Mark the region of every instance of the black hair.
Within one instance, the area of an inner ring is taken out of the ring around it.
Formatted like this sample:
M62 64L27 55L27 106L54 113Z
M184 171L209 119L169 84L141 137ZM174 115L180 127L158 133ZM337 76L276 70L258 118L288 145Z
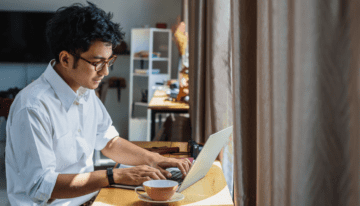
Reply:
M80 3L76 3L68 7L62 7L58 9L53 17L47 22L46 33L47 42L57 62L59 62L59 54L63 50L77 54L80 54L87 51L92 43L97 40L105 42L111 43L113 50L123 39L124 33L121 32L120 25L111 21L112 15L110 12L108 14L91 2L86 2L90 5L86 6Z

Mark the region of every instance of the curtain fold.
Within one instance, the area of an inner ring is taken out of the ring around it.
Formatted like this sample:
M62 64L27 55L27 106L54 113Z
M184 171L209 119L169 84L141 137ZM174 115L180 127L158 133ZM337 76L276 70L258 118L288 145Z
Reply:
M230 63L231 59L230 22L230 1L216 0L201 0L197 1L188 1L189 15L189 76L190 116L192 128L192 139L199 143L205 143L209 136L229 126L233 125L232 102L232 96L231 67ZM231 136L229 143L220 154L218 158L221 160L223 169L231 195L233 186L233 142Z
M360 9L360 5L357 0L350 0L349 13L349 21L350 27L349 31L350 33L349 37L350 41L350 57L349 86L349 98L350 122L349 127L350 131L349 142L349 154L350 158L349 160L350 164L349 169L350 170L349 174L352 178L349 186L353 192L349 199L349 205L360 205L360 200L359 195L360 189L359 180L360 176L359 175L360 167L359 160L360 154L359 150L360 144L360 132L359 128L360 122L360 98L359 100L360 94L360 54L360 26L359 28L360 21L360 17L359 13Z
M199 0L201 1L190 1L189 4L189 95L190 99L189 102L190 106L189 110L192 128L192 136L193 140L199 143L203 143L206 141L205 136L205 128L204 123L206 118L205 113L205 86L206 72L205 68L206 64L206 33L207 26L206 15L206 1Z
M234 125L233 140L234 170L234 205L311 205L359 205L360 186L359 182L360 156L359 148L360 120L360 82L359 77L360 59L360 3L355 0L306 0L302 1L288 0L230 0L230 7L226 8L217 0L203 1L189 1L190 71L190 112L193 130L193 138L198 142L204 142L209 135L229 125ZM228 156L222 155L223 165ZM224 167L224 174L230 168ZM227 21L229 29L225 30Z
M232 77L233 93L233 106L234 136L234 201L235 205L256 205L256 180L257 163L256 121L257 117L256 106L257 97L256 84L256 67L257 29L256 25L257 13L257 2L250 0L231 0L231 27L232 55L232 63L233 73Z
M257 98L258 117L257 124L258 158L257 201L259 205L359 205L359 151L359 128L359 78L358 71L359 65L358 58L359 50L358 29L352 32L360 24L358 15L352 7L359 7L356 1L325 0L305 1L283 0L258 0L257 35L258 46L257 53Z

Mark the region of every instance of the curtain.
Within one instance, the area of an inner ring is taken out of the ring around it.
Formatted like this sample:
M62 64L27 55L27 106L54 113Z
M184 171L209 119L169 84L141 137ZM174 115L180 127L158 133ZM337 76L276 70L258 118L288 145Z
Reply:
M205 143L209 136L233 124L232 106L231 65L230 16L230 1L216 0L201 0L197 1L188 1L189 27L189 77L190 115L192 130L192 139L199 143ZM232 195L233 181L233 142L231 137L229 143L221 153L219 157L222 163L223 169L231 193Z
M350 0L306 0L302 1L288 0L258 0L257 4L250 0L232 0L232 12L233 72L234 117L235 133L234 137L235 157L235 205L359 205L359 67L359 2ZM254 125L256 129L256 147L247 148L246 144L254 133ZM248 115L255 110L246 102L256 99L256 114ZM256 84L248 87L249 82L256 77ZM256 122L250 120L248 116L256 116ZM255 173L257 177L255 184L251 175ZM256 159L252 158L256 150ZM252 92L255 86L257 92ZM251 165L256 161L256 167ZM251 130L248 134L245 130Z
M208 135L232 124L234 125L233 139L234 169L234 204L239 205L360 205L359 195L360 189L359 181L360 157L359 125L360 105L359 96L360 38L360 3L355 0L306 0L302 1L288 0L230 0L229 15L223 14L221 2L215 1L200 1L189 1L190 71L190 112L193 130L193 138L199 142L205 142ZM226 29L228 19L224 16L230 16L228 29ZM230 39L225 37L230 34ZM221 159L226 159L224 154Z
M358 69L359 35L351 36L351 28L357 28L359 24L352 24L351 11L352 6L359 8L357 1L323 0L300 1L270 0L258 1L258 63L257 67L258 91L258 120L257 124L258 156L257 205L359 205L359 134ZM358 19L357 15L353 9L353 16Z
M231 22L233 50L233 78L235 171L235 205L359 205L359 95L359 13L359 5L358 1L320 0L311 1L277 0L232 0ZM256 116L256 121L250 118Z
M257 81L256 77L257 61L256 57L257 45L257 28L256 24L257 12L257 2L252 0L231 0L231 34L232 54L232 62L233 114L234 130L233 134L234 142L234 201L235 205L256 205L256 199L257 143L256 133L257 129L257 89L256 85Z

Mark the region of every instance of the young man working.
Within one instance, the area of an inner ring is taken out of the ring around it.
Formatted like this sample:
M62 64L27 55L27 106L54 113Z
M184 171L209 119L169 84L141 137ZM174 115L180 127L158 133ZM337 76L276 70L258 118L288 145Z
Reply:
M12 104L7 124L6 169L8 195L11 205L77 205L88 204L89 200L94 198L100 189L107 186L112 182L130 185L140 185L145 181L152 179L165 179L171 174L164 169L170 167L178 167L185 176L191 165L190 161L170 158L166 158L141 148L118 136L118 133L112 125L112 121L104 106L96 96L94 91L104 77L108 75L108 67L113 64L116 58L113 54L113 49L122 39L123 34L119 31L119 25L112 22L109 15L89 2L88 6L77 4L59 9L47 25L47 40L56 59L51 61L42 76L21 91ZM132 168L94 171L92 158L94 149L100 150L106 156L117 162L137 166Z

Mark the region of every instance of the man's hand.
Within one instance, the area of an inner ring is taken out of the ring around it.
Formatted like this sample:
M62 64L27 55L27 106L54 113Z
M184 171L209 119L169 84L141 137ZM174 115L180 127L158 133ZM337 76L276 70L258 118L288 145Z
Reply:
M178 167L184 176L188 173L192 164L187 158L181 159L170 158L164 157L157 153L151 152L132 143L124 139L119 137L115 137L107 143L104 149L101 150L104 155L118 163L130 165L143 165L125 169L114 169L114 179L115 183L131 185L140 185L144 182L148 180L155 179L165 179L165 176L170 178L172 174L164 169L171 167Z
M140 165L142 166L137 166L129 168L118 169L114 169L113 171L114 175L114 179L115 183L119 184L128 185L141 185L143 182L154 179L152 180L166 179L164 175L161 173L159 169L145 165Z
M188 158L181 159L171 158L162 158L158 161L155 161L151 166L155 168L159 169L164 176L171 177L171 173L165 170L167 168L171 167L175 167L179 168L183 175L184 178L190 169L192 164L189 160Z

